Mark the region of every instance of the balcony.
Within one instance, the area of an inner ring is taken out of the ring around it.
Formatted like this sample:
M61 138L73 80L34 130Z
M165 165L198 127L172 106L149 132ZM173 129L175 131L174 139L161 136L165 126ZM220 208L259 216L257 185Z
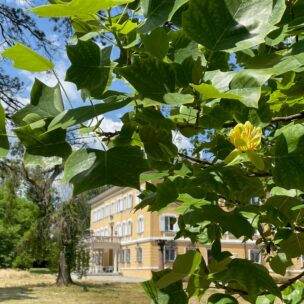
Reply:
M113 249L120 249L121 237L113 236L93 236L95 235L88 237L86 240L87 244L91 247L92 250Z

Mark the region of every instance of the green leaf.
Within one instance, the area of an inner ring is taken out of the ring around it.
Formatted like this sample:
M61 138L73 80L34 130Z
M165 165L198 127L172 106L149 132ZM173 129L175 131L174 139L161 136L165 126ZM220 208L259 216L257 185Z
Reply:
M197 209L187 211L184 215L184 220L186 224L194 225L200 223L204 221L209 221L213 223L219 224L222 229L224 234L226 231L230 232L238 238L244 236L251 238L254 232L254 230L252 226L242 214L236 209L232 211L228 212L225 211L218 206L210 205L204 205Z
M74 194L78 194L85 191L109 184L118 186L127 187L140 188L139 177L141 173L149 169L147 162L144 158L143 153L139 147L121 146L123 147L115 147L105 151L90 149L81 149L75 152L73 152L67 160L65 165L64 180L73 184L74 186Z
M100 99L102 95L110 86L112 79L112 72L115 65L110 58L112 50L112 47L106 47L101 50L98 45L91 41L78 41L77 45L71 45L67 46L67 53L72 65L70 67L67 71L66 78L65 80L76 84L78 90L82 89L86 89L93 98Z
M56 116L64 110L62 97L61 95L60 86L50 87L45 84L36 78L31 91L31 104L26 106L20 110L15 113L12 118L15 123L19 125L26 125L45 118L52 118Z
M166 93L175 91L175 72L172 66L156 58L152 58L142 59L134 58L134 62L132 64L122 68L116 68L115 71L116 71L130 82L133 87L144 97L147 97L157 101L163 102L163 97Z
M254 108L258 108L258 104L261 94L261 86L269 79L272 74L271 72L256 70L244 70L237 73L232 79L230 83L230 89L229 93L234 94L238 96L241 96L240 100L245 106Z
M248 293L247 298L252 301L255 301L258 295L262 292L268 291L268 292L281 298L281 293L279 289L273 279L269 274L268 270L263 266L252 262L252 261L241 259L233 259L227 266L225 270L219 273L212 275L215 279L220 281L224 284L228 284L237 283L233 286Z
M213 51L227 50L231 51L236 51L246 49L264 42L264 38L275 28L270 22L277 22L284 11L275 10L275 19L273 16L273 0L263 0L259 1L255 0L247 1L237 0L235 1L221 0L211 2L207 0L190 0L188 9L183 15L183 28L192 39Z
M181 280L172 284L165 288L161 290L157 288L157 282L164 276L171 272L169 269L165 269L165 270L157 272L152 272L152 279L148 281L141 283L141 285L145 291L153 301L153 304L188 304L188 299L187 295L183 289L183 283Z
M66 141L66 130L56 130L51 132L47 132L47 120L40 120L36 122L13 130L19 139L26 149L26 152L30 154L48 157L56 156L61 157L65 159L71 153L71 149L70 145Z
M274 272L284 276L288 267L293 265L293 264L290 258L287 258L286 254L281 252L282 253L278 253L275 257L272 257L269 263L269 264L271 268Z
M92 0L88 0L84 1L80 0L73 0L69 2L62 2L50 5L45 5L30 9L30 11L41 17L69 17L81 15L92 14L104 9L108 9L114 6L122 5L128 3L135 1L133 0L104 0L100 1Z
M256 304L274 304L275 302L276 297L273 295L262 295L264 296L259 296L256 301Z
M4 157L8 154L9 148L9 143L8 138L6 132L5 113L5 112L1 104L0 105L0 157Z
M206 65L206 60L204 56L204 55L200 49L198 44L189 38L183 30L177 30L175 31L169 31L168 36L170 41L170 45L169 49L168 56L171 60L177 63L182 64L184 60L190 57L190 55L193 60L197 60L200 56L202 63L202 65Z
M186 104L193 103L194 101L194 96L189 94L173 93L168 93L164 95L164 99L165 103L172 106Z
M136 120L140 123L139 130L139 134L140 138L144 145L148 158L159 161L165 161L169 162L171 158L177 155L177 148L172 142L172 131L175 127L174 123L170 120L164 117L160 111L158 111L151 107L152 108L145 108L141 111L138 111L136 115Z
M293 284L289 286L283 290L283 296L284 304L301 304L302 300L303 302L304 294L304 283L300 281L298 281Z
M40 72L54 69L54 64L50 61L44 57L40 55L31 49L24 45L17 42L15 45L2 52L2 56L10 59L14 61L14 67L19 69L26 70L33 72Z
M142 33L147 33L153 30L161 25L167 21L170 21L178 9L182 7L186 3L190 0L173 0L175 1L169 0L141 0L141 6L145 19L141 25L140 24L139 31Z
M304 190L304 186L303 182L304 176L304 160L303 156L304 150L304 126L301 124L296 124L292 123L278 130L276 134L275 161L275 165L273 169L273 177L276 185L288 189L295 189Z
M246 153L249 158L254 165L257 169L263 171L265 167L263 159L254 151L247 151Z
M166 31L162 28L157 28L148 35L141 35L141 38L146 50L153 56L157 57L161 59L165 57L168 51L169 47L169 40Z
M173 264L173 268L171 272L161 278L157 283L158 288L162 289L176 282L181 280L187 276L192 275L200 265L202 258L202 257L199 251L188 251L188 252L184 254L178 255L174 263Z
M142 199L141 203L136 206L136 210L141 209L147 206L149 206L149 211L159 211L167 206L172 203L175 202L178 197L178 194L175 183L173 182L169 179L168 179L161 183L154 186L153 192L149 191L148 192L146 196Z
M235 149L224 159L224 163L228 165L230 163L236 159L241 153L242 152L236 149Z
M234 94L222 92L218 91L216 88L209 84L203 83L199 85L197 85L191 84L192 87L201 94L203 94L206 99L215 98L220 98L233 99L240 100L241 97Z
M304 233L293 233L290 237L285 240L284 240L279 244L280 246L280 252L285 253L288 258L294 258L299 257L304 254Z
M220 166L213 166L213 168L203 170L197 174L196 180L193 181L193 184L199 184L201 191L213 193L219 193L228 200L237 201L245 203L249 203L250 198L255 196L259 196L264 195L263 185L259 179L254 177L249 177L240 169L236 167L232 166L228 166L224 167Z
M207 304L238 304L238 301L233 297L232 296L218 293L211 295L208 299L208 300Z
M100 115L105 113L119 109L125 106L130 103L130 99L128 98L120 102L115 102L98 104L91 106L86 106L80 107L73 109L67 110L62 112L52 120L49 126L49 131L51 131L59 128L66 129L74 125L80 124Z
M159 180L163 178L168 176L168 173L166 172L161 172L157 173L149 172L151 173L147 172L149 173L144 173L140 175L140 181L143 182Z
M269 198L263 207L264 208L270 213L271 212L275 214L276 223L278 226L280 222L282 226L284 226L296 222L298 217L300 218L304 215L304 211L302 210L296 210L298 206L299 207L303 205L303 204L302 200L297 198L283 195L276 195Z

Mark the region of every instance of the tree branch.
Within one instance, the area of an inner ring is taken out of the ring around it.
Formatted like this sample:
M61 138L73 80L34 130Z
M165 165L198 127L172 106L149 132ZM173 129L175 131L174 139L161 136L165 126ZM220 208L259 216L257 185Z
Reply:
M182 153L178 153L178 156L182 157L194 162L207 165L209 166L213 164L212 163L211 161L195 158Z
M302 278L303 276L304 278L304 271L302 272L298 275L293 278L290 279L285 283L280 286L279 289L282 291L294 283L298 280Z

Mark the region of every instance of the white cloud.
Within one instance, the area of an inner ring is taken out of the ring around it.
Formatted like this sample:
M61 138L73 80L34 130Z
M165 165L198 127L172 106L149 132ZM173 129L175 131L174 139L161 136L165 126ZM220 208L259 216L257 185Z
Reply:
M122 122L120 121L114 121L111 119L104 117L100 127L105 132L113 132L118 131L120 130L122 126Z

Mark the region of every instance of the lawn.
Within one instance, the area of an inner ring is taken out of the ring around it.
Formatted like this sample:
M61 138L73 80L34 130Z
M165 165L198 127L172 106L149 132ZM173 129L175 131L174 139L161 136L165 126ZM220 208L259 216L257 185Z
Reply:
M56 276L44 270L36 270L31 272L11 270L0 270L0 304L4 303L11 304L80 304L133 304L137 303L144 304L152 303L144 293L142 288L136 283L117 283L97 281L82 281L68 287L60 288L55 285ZM208 298L212 292L220 292L215 289L210 289L204 296L200 303L207 303ZM192 298L189 304L198 304L198 300ZM238 298L240 304L246 304L249 303Z
M55 276L51 274L31 273L24 271L4 270L0 270L0 303L17 304L72 304L76 303L91 304L118 304L134 304L136 303L147 304L151 303L140 286L134 283L109 283L93 281L88 282L84 282L64 288L58 288L55 284Z

